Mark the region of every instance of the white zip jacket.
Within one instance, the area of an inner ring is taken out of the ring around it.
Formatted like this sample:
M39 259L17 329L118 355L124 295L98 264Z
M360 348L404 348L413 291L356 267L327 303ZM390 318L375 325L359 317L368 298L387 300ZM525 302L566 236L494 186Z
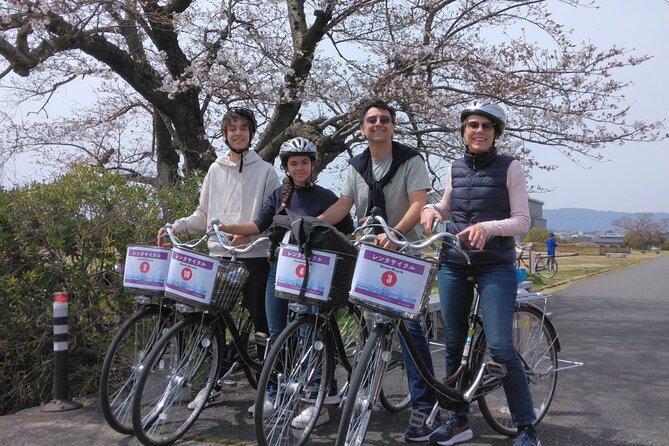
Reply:
M195 233L205 231L213 218L217 218L224 223L240 223L252 220L261 208L267 196L281 185L275 169L271 164L261 159L255 151L250 150L244 154L243 170L239 173L239 163L233 163L229 157L229 151L223 156L219 157L210 167L204 179L200 193L199 204L193 214L187 217L176 220L173 225L176 232ZM264 246L253 250L248 253L238 256L249 258L268 256L268 248ZM223 251L214 237L208 243L210 254L217 256L223 255ZM252 241L260 236L251 236Z

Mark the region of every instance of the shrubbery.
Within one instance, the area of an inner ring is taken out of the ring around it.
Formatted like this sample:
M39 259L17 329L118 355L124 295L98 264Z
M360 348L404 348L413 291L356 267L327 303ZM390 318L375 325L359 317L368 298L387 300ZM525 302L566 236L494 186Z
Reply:
M199 179L195 177L170 190L156 190L145 185L130 183L120 176L90 166L75 166L71 171L49 184L33 184L22 189L0 190L0 347L0 415L49 401L52 397L52 294L57 291L66 291L69 295L69 385L71 397L96 394L100 365L114 330L133 309L133 299L123 292L120 275L113 272L113 265L124 260L126 244L155 244L155 233L159 226L177 217L189 214L195 207L199 189Z

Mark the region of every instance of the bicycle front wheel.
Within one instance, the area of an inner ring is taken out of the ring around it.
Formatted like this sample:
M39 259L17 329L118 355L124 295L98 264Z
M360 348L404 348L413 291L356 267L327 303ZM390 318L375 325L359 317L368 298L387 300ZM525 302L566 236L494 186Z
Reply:
M384 326L377 326L371 332L365 344L359 359L355 366L343 408L336 441L336 446L359 446L363 444L372 412L381 391L381 382L385 373L387 353L390 347L388 340L388 329Z
M399 336L396 336L390 350L390 357L387 363L387 369L383 380L380 401L383 407L390 412L397 412L408 408L411 404L411 395L409 391L408 384L407 373L404 358L400 345Z
M558 364L556 335L545 321L546 317L542 311L533 306L520 304L514 312L513 329L514 344L524 366L533 402L536 418L534 425L539 424L548 410L553 398L557 383L557 368ZM504 391L500 383L490 392L485 394L478 399L478 404L484 418L495 431L508 436L514 436L517 432L512 420ZM485 342L484 338L479 342Z
M109 346L102 365L100 381L100 404L102 412L108 424L117 432L128 435L133 434L131 411L138 376L147 355L163 331L171 325L173 312L168 308L155 305L148 305L135 312L121 325Z
M133 402L132 420L135 434L142 443L148 445L169 445L185 434L199 416L205 405L201 404L191 410L188 406L201 390L209 394L216 380L219 364L219 348L222 344L221 335L213 321L203 322L201 315L194 314L174 325L156 344L148 356L138 380L137 388Z
M261 445L301 445L306 442L314 428L328 392L333 373L332 369L333 353L328 339L326 339L325 318L312 314L303 314L284 329L272 344L259 379L254 410L254 418L257 442ZM304 409L313 406L311 418L303 422L299 429L293 428L294 419Z

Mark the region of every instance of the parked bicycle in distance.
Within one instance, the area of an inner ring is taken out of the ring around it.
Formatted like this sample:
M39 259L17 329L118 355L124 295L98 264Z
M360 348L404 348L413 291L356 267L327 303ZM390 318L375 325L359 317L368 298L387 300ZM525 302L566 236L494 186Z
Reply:
M546 279L549 279L554 277L558 271L558 263L554 255L536 254L535 252L533 255L531 250L521 248L518 250L517 263L517 268L525 268L529 273L533 272ZM534 268L531 268L532 258L534 258Z

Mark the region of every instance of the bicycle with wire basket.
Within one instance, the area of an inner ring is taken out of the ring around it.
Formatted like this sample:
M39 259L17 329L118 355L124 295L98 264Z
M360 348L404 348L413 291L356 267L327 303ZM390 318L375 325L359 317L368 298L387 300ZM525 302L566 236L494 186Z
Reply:
M292 320L278 336L270 341L271 346L259 380L254 411L256 438L259 445L304 445L316 425L325 404L336 404L345 399L354 361L368 333L367 324L359 308L348 303L350 285L356 259L353 255L321 250L302 253L296 245L281 245L278 255L275 294L279 298L290 300L289 307ZM407 407L408 389L398 401L386 397L382 390L381 396L384 406L393 411ZM297 415L304 418L296 429L294 422ZM389 367L393 369L403 367L403 362ZM306 420L305 413L312 415Z
M226 383L240 367L251 385L256 386L256 375L261 369L260 359L249 350L249 341L240 330L239 322L236 318L236 310L242 298L242 290L250 274L243 263L236 260L237 255L247 252L269 239L261 238L244 247L234 247L218 229L218 221L213 219L209 230L201 240L208 240L213 234L230 257L214 258L182 247L172 232L171 225L166 225L167 232L174 245L165 284L165 296L175 301L174 308L182 317L161 336L147 355L138 378L132 405L132 421L134 433L144 445L169 445L185 434L195 422L207 404L214 385ZM203 398L195 398L202 392Z
M469 330L461 364L456 373L442 381L430 372L406 326L403 319L420 320L428 301L432 285L436 277L436 263L422 260L396 252L368 246L366 253L359 254L352 283L350 302L370 309L367 317L371 327L369 336L355 366L344 405L336 441L336 445L359 445L363 444L373 407L378 399L391 349L398 336L404 341L422 376L437 393L441 401L477 401L483 416L493 429L504 435L513 436L516 432L502 387L501 379L507 373L503 366L492 361L486 348L486 342L479 310L479 296L475 294L469 318ZM524 365L535 406L538 424L547 412L556 389L558 371L582 365L578 362L565 361L566 367L558 367L558 354L560 347L556 330L546 314L547 295L527 294L517 301L514 313L514 343ZM460 250L459 238L444 231L425 240L413 243L397 240L383 218L374 215L367 220L372 225L381 227L391 241L403 249L420 250L441 240ZM427 420L419 421L431 423L437 416L440 405L436 404ZM386 288L396 288L399 283L406 292L391 292ZM415 291L419 286L424 292L417 297ZM443 355L438 361L443 363Z
M100 379L100 407L107 423L117 432L128 435L133 434L131 411L138 375L142 368L143 361L161 334L175 323L178 313L174 311L173 301L163 297L165 279L171 255L171 249L153 246L131 245L127 247L124 265L115 267L116 272L123 273L123 284L126 291L135 294L136 310L121 325L116 332L108 348L102 365Z

